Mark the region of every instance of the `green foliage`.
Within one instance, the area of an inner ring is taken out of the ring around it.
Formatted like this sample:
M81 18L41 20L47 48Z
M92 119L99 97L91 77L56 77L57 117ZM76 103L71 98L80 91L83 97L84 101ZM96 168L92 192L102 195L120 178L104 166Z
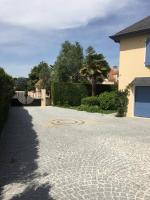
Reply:
M101 94L100 94L98 98L99 104L101 109L106 110L116 110L117 106L116 108L116 92L105 92Z
M78 108L78 110L83 111L92 112L93 113L97 113L98 112L99 114L100 110L99 106L94 105L88 106L90 105L85 105L81 104Z
M45 62L40 62L40 64L37 64L39 65L33 67L30 74L29 73L28 86L28 90L33 90L35 89L35 85L41 78L42 82L42 86L40 86L44 89L48 89L49 87L51 75L51 67Z
M15 90L18 91L25 91L27 88L27 78L21 77L17 78L15 78Z
M35 89L34 85L35 87L34 82L36 82L30 79L28 79L27 84L27 90L30 91L34 90Z
M116 110L117 106L116 108L116 92L112 91L114 92L104 92L102 93L98 96L94 96L83 98L81 102L82 102L82 105L91 106L99 106L99 109L104 110Z
M70 43L69 41L65 41L62 45L61 50L54 65L53 78L54 81L62 81L60 82L74 81L74 82L78 81L78 75L77 77L80 68L81 68L83 60L83 50L79 43L77 42L74 44Z
M73 83L57 82L53 82L51 85L51 89L53 104L56 105L66 105L77 106L81 104L81 99L87 96L87 92L86 88L83 84L77 83Z
M92 97L87 97L82 99L81 103L82 105L93 106L99 106L99 101L97 96L90 96Z
M128 89L124 89L126 90L121 90L117 92L116 99L117 112L117 116L120 117L124 117L126 115L128 103L128 93L129 95Z
M117 111L117 116L122 117L126 115L128 103L128 90L126 89L127 90L119 91L105 92L101 93L98 97L87 97L82 99L82 105L77 109L82 110L84 110L90 112L91 112L110 113L115 111L116 109Z
M14 86L14 82L12 78L12 77L5 73L5 72L1 67L0 70L0 132L2 128L5 121L6 120L9 108L10 101L12 96L13 96L14 92L13 88Z
M110 114L114 112L115 111L109 110L103 110L98 106L94 105L96 106L81 105L77 108L77 110L90 112L93 113L97 113Z
M110 85L100 84L96 84L95 90L96 96L101 94L102 93L107 91L108 92L117 91L117 86L115 85ZM91 96L92 95L91 88L92 88L91 84L87 83L84 83L84 84L86 87L88 91L88 96Z
M39 75L39 79L42 80L42 86L41 86L44 90L45 88L48 93L50 82L50 74L51 76L50 68L46 62L41 69Z
M95 93L96 84L97 82L101 83L107 75L107 74L110 69L108 64L103 55L104 54L99 54L95 52L95 51L92 47L88 47L88 48L86 52L86 57L85 57L83 65L80 71L81 76L86 77L88 81L89 79L92 85L92 96L95 96L96 92Z
M33 67L29 75L29 80L30 84L28 83L29 84L31 88L29 89L36 89L34 87L36 83L37 83L39 79L39 75L42 68L42 63L41 63L38 65Z

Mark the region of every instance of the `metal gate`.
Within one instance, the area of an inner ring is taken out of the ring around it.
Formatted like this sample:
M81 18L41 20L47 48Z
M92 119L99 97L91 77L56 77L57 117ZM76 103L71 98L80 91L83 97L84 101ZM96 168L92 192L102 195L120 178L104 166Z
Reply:
M41 98L39 97L40 98L35 98L29 95L25 95L25 91L17 91L11 101L11 105L14 106L41 106Z

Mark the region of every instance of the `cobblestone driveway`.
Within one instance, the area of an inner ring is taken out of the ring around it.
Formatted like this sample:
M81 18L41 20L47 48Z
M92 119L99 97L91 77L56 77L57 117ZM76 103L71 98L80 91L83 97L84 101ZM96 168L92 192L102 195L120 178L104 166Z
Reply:
M2 200L95 200L127 200L142 200L150 200L150 120L146 119L142 119L116 118L112 115L106 115L94 114L52 107L42 108L33 107L23 108L11 108L10 116L2 135L0 146L0 191Z

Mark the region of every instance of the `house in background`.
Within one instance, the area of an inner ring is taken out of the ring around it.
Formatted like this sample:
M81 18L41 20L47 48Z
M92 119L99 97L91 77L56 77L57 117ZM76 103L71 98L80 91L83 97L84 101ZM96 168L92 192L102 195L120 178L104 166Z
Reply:
M102 84L107 85L117 85L118 84L119 72L118 67L117 66L113 66L110 70L107 75L107 78L105 78Z
M127 115L128 116L150 117L150 15L142 20L132 25L110 37L112 39L116 42L120 44L120 53L119 76L119 89L121 90L125 89L130 84L129 95L129 101Z
M117 66L114 66L109 72L107 76L109 82L113 82L115 84L119 83L118 82L119 75L119 71Z

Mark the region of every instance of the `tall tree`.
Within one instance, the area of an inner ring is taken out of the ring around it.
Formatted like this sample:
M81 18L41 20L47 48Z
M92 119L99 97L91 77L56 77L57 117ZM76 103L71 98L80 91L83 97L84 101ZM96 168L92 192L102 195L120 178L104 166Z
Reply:
M13 79L15 80L15 90L18 91L25 91L27 88L27 78L23 77L21 77Z
M103 55L103 54L96 53L94 49L91 46L87 48L86 53L86 57L85 57L83 65L80 71L80 74L85 77L91 82L92 88L92 96L95 96L96 92L96 85L97 81L102 82L107 75L107 74L109 70L110 69L108 64Z
M33 67L30 74L29 75L28 85L28 89L31 90L35 89L35 85L41 78L42 82L42 88L48 89L47 88L47 87L50 81L50 71L51 67L45 62L40 62L40 64L37 64L39 65Z
M50 78L51 76L50 67L45 63L41 69L39 75L39 79L42 80L42 88L47 90L48 91L50 87Z
M54 79L57 81L77 81L75 80L74 79L75 75L80 69L82 65L83 57L83 50L81 46L78 42L75 42L75 44L70 43L69 41L65 41L62 45L61 50L54 65Z

